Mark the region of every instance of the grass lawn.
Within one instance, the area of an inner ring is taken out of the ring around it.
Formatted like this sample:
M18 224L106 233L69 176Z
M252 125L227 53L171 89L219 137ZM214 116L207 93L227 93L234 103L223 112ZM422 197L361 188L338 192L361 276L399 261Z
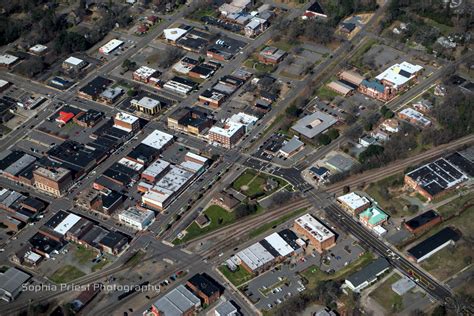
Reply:
M391 285L395 282L401 279L400 275L395 273L391 276L384 282L379 285L376 289L369 294L369 296L376 300L388 313L393 312L400 312L403 308L403 300L401 296L396 293L391 289Z
M452 33L454 28L450 26L443 24L437 22L433 20L428 18L424 18L424 22L430 26L435 28L439 29L442 34L443 32L443 35L448 35L446 34Z
M315 265L309 267L304 271L300 274L308 281L307 288L312 289L316 288L317 284L322 281L334 279L340 279L344 278L348 275L355 272L363 267L367 265L374 260L373 253L367 252L361 256L355 261L338 271L331 275L326 273L322 271Z
M79 264L85 264L90 261L96 257L98 253L96 250L87 248L81 245L77 245L74 254L75 259L76 259Z
M438 252L422 262L421 266L441 281L442 281L455 274L464 268L466 264L463 259L467 257L472 255L472 251L470 245L465 241L458 241L454 247L448 246Z
M234 181L232 185L234 189L240 191L248 197L261 197L269 195L280 188L288 185L287 181L283 179L262 173L258 173L252 169L247 169ZM274 180L278 182L278 187L273 190L268 192L264 191L264 187L266 183L268 178L272 178ZM241 189L245 186L246 190Z
M194 222L186 228L187 234L181 239L176 239L172 242L178 244L191 240L201 235L225 226L234 222L235 220L235 215L233 212L229 212L219 206L215 205L210 205L204 212L211 221L209 225L203 228L201 228Z
M291 218L295 216L305 212L307 208L302 208L297 210L296 210L283 216L278 219L268 223L264 224L261 226L251 231L250 230L249 236L252 238L257 236L269 230L274 226L280 225L281 224L287 221Z
M388 213L393 217L397 216L398 217L403 215L403 208L408 202L390 192L390 189L395 190L401 189L403 185L403 174L398 174L386 178L374 183L371 183L365 191L376 201L377 201L381 208ZM388 195L383 190L389 189Z
M85 275L86 275L84 272L75 267L71 265L65 265L60 268L54 272L54 273L49 279L56 283L60 284L61 283L67 283L72 281Z
M236 271L232 272L227 266L224 265L219 267L219 271L233 284L237 287L250 280L255 276L246 270L244 268L238 267Z
M274 68L275 68L274 65L268 64L263 64L253 57L249 57L244 63L244 66L251 69L254 69L260 72L266 72L270 73L273 72Z
M248 184L256 175L256 171L251 169L247 169L234 181L232 185L235 190L240 190L241 187Z
M335 97L341 95L330 89L325 85L323 85L316 93L317 96L322 99L329 100L329 101L334 99Z
M300 43L291 44L286 40L282 40L277 42L272 42L268 45L276 47L287 52L288 52L295 46L299 44Z
M469 205L472 205L472 208L474 208L474 197L471 192L471 194L468 193L455 199L446 204L443 205L437 208L438 212L445 218L457 213L458 212L462 211L463 209Z
M207 16L217 17L218 15L217 11L214 10L210 7L206 8L202 8L192 13L187 17L192 20L201 21L201 18Z

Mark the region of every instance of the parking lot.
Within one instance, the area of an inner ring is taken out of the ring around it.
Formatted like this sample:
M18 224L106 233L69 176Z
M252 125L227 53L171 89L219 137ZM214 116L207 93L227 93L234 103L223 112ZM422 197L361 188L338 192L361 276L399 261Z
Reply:
M323 258L316 251L312 251L310 246L307 252L307 255L301 258L291 258L291 260L283 263L253 279L248 283L247 288L244 292L250 300L254 302L257 308L269 310L279 304L293 296L298 294L305 289L299 273L313 266L317 267L323 271L333 273L341 269L357 259L365 252L363 248L357 244L356 240L352 237L347 235L339 235L335 246L327 251Z

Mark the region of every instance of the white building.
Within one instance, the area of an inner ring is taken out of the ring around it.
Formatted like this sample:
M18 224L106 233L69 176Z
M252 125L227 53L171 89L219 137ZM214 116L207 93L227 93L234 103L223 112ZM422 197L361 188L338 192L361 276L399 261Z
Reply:
M135 208L131 208L121 211L118 215L119 221L137 230L143 230L147 228L155 219L155 215L153 211L149 210L139 210Z
M281 257L285 257L292 254L295 250L276 232L266 237L265 240L278 252Z
M189 93L193 90L194 87L188 84L180 82L173 80L168 80L162 87L170 91L185 95Z
M143 172L141 176L142 176L142 178L147 180L151 182L154 182L163 175L169 169L170 165L170 163L161 159L158 159L147 167Z
M48 48L47 46L39 44L37 44L33 46L29 49L30 52L34 54L39 55L43 54Z
M431 121L424 116L423 114L411 108L406 108L399 112L400 119L401 118L407 120L412 123L417 124L423 127L426 127L431 125Z
M167 147L167 146L173 142L173 135L163 132L159 130L155 130L147 136L142 142L142 144L144 144L160 151Z
M135 116L129 114L125 112L120 112L115 115L114 120L114 127L128 132L137 131L139 128L139 118Z
M395 64L388 68L383 72L376 77L377 80L382 81L390 85L395 88L398 88L405 85L417 75L423 68L422 66L418 65L414 65L405 61L400 64Z
M124 42L120 40L116 39L112 39L107 43L106 44L99 48L99 52L106 55L110 54L112 52L124 44Z
M233 115L228 119L228 122L231 122L241 124L245 126L245 132L247 132L255 125L258 120L258 118L254 116L241 112L238 113Z
M77 58L73 56L71 56L64 60L62 65L63 69L70 70L79 70L83 68L87 65L87 62L81 59Z
M166 40L171 42L175 42L183 36L188 32L188 30L179 28L170 28L164 30L163 33Z
M19 60L19 58L15 56L8 54L3 54L5 55L0 55L0 66L6 67L10 67L11 66Z
M159 112L161 108L161 102L146 96L138 100L135 99L131 100L131 105L135 108L144 113L151 115L153 115Z
M351 214L356 215L364 210L370 206L370 202L367 197L363 196L360 195L354 192L349 193L338 197L337 200L342 207L351 213Z
M81 217L77 215L70 213L54 228L54 232L58 233L59 235L64 236L75 224L81 220Z

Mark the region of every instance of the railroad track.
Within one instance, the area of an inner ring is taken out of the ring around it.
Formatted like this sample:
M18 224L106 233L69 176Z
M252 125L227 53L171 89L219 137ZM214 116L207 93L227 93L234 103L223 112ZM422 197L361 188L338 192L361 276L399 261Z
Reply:
M233 238L240 235L244 232L247 232L251 229L259 226L266 222L270 221L279 217L285 214L289 211L311 206L311 203L307 199L301 198L288 204L278 208L253 217L247 220L242 220L227 226L214 231L205 235L200 238L192 240L182 246L187 247L192 246L206 241L212 239L216 239L222 237L227 237L232 236Z
M449 151L474 142L474 135L468 135L468 136L461 138L450 143L439 146L416 156L407 158L399 162L394 163L378 169L371 170L361 174L353 176L343 181L326 187L325 190L330 193L340 193L345 186L349 186L350 187L377 181L404 170L408 167L415 165L442 155Z

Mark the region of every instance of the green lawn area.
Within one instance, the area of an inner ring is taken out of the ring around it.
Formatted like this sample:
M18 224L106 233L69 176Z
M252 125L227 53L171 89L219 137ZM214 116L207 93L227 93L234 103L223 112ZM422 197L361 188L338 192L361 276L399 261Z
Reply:
M201 18L207 16L217 17L218 16L218 12L211 7L207 7L209 8L202 8L198 10L191 13L191 14L187 17L192 20L201 21Z
M249 232L249 236L252 238L257 236L269 230L274 226L280 225L281 224L287 221L291 218L305 212L307 208L302 208L297 210L296 210L283 216L278 219L268 223L264 224L261 226Z
M79 264L85 264L87 263L96 257L98 253L96 250L87 248L81 245L77 245L74 254L75 259L77 260Z
M384 282L379 285L376 289L369 294L369 296L376 300L388 313L393 312L400 312L403 308L403 301L401 296L396 293L392 290L391 285L395 282L401 279L400 275L395 273L391 276Z
M75 267L71 265L65 265L55 271L54 273L49 279L56 283L60 284L61 283L67 283L72 281L85 275L86 275L84 272Z
M391 176L374 183L371 183L365 191L379 204L382 209L388 213L393 217L399 217L403 215L403 209L406 203L409 203L404 200L391 192L395 190L401 189L403 185L403 174L397 174L392 176ZM388 193L384 192L389 189Z
M229 212L219 206L215 205L210 205L204 212L211 221L209 225L203 228L201 228L194 222L186 228L187 234L181 239L176 239L172 242L178 244L191 240L201 235L225 226L234 222L235 220L235 215L233 212Z
M290 41L285 40L281 40L277 42L272 42L268 45L276 47L287 52L288 52L295 46L299 44L299 43L292 44L288 42Z
M473 205L474 208L474 197L472 193L470 194L468 193L455 199L446 204L443 205L437 208L438 212L445 218L457 213L457 212L461 211L466 207L469 205Z
M373 253L367 252L361 256L355 261L338 271L333 274L328 274L321 270L315 265L308 267L305 271L301 272L301 276L305 278L308 282L307 287L308 289L312 289L316 288L317 284L322 281L334 279L340 279L344 278L348 275L355 272L363 267L367 265L374 260Z
M252 169L246 169L232 184L233 188L243 193L248 197L253 198L262 197L266 195L269 195L280 188L288 185L287 181L283 179L258 172ZM264 191L264 187L266 183L268 178L271 178L278 182L278 187L273 190L268 192Z
M464 241L458 241L454 247L448 246L438 252L422 262L421 266L441 281L442 281L455 274L461 270L467 265L464 261L464 258L472 255L472 249L468 242Z
M269 72L267 73L273 72L274 68L274 65L268 64L263 64L253 57L249 57L244 63L244 66L251 69L254 69L260 72Z
M325 85L323 85L316 93L316 94L319 98L331 101L332 100L333 100L336 96L341 95L330 89Z
M442 34L443 32L443 35L448 35L446 34L452 33L454 28L450 26L443 24L437 22L433 20L428 18L424 18L424 22L430 26L435 28L439 29Z
M246 270L244 268L238 267L236 271L231 271L227 266L223 265L218 268L221 273L233 284L237 287L250 280L255 276Z

